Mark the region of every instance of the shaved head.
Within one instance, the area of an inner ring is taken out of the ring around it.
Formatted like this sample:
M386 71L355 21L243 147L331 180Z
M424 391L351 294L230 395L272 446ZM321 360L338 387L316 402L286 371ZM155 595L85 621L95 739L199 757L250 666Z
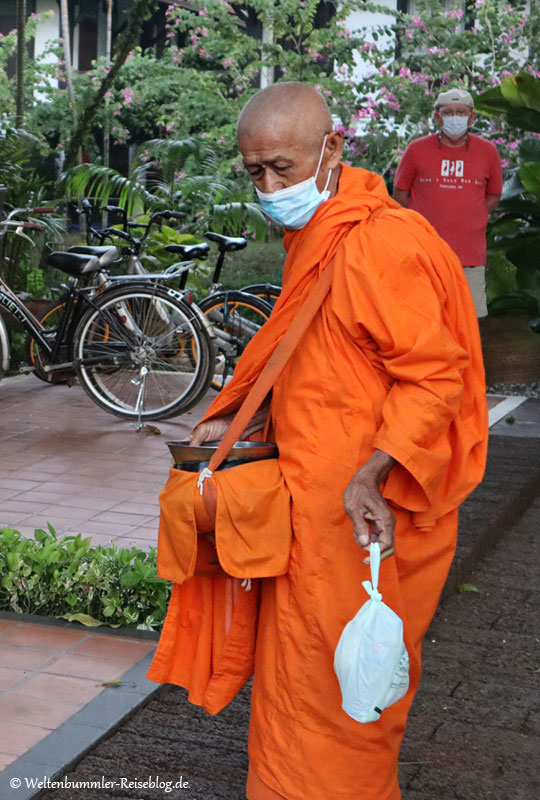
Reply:
M297 82L285 82L270 86L256 93L245 106L239 117L237 129L239 146L243 156L244 164L257 190L269 193L294 185L316 175L317 185L321 192L329 178L329 192L335 193L340 169L339 164L343 148L342 133L333 130L332 118L323 98L312 86Z
M272 85L256 93L248 102L240 114L237 129L239 139L256 137L260 131L272 128L278 130L284 128L298 131L304 142L315 142L319 149L324 136L332 131L332 119L325 101L312 86L298 82L285 82Z

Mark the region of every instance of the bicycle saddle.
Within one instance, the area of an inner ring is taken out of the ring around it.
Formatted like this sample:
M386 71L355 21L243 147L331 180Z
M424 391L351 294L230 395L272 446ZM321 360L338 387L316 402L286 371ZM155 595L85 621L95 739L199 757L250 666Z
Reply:
M212 232L205 233L205 237L211 241L215 242L220 250L227 251L231 251L229 252L240 250L246 247L248 241L243 237L230 237L220 234Z
M48 265L56 268L74 277L77 277L101 271L104 268L96 256L61 251L63 252L54 252L47 256L46 261Z
M103 267L107 266L117 259L119 254L117 248L113 246L84 246L78 245L70 248L68 252L73 253L96 256L99 259L100 263Z
M174 244L165 246L165 250L171 253L177 253L181 254L184 260L193 259L203 259L207 258L209 251L209 245L205 243L190 245Z

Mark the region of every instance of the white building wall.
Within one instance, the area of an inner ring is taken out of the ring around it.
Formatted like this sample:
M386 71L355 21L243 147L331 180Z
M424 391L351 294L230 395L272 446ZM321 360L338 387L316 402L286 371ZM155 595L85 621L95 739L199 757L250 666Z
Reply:
M35 9L37 14L43 14L46 12L52 12L47 18L42 20L37 26L35 38L34 51L34 56L37 60L39 57L42 63L49 63L56 64L58 60L52 53L45 53L48 43L56 39L60 36L60 16L57 4L52 0L36 0ZM58 81L51 78L50 82L52 86L58 87ZM40 93L36 91L36 100L45 99L40 97Z
M35 39L35 57L40 56L44 51L48 42L57 38L60 34L60 16L57 4L51 0L36 0L36 13L40 14L53 11L52 15L48 18L42 21L37 27ZM56 60L51 55L48 60Z
M346 22L347 28L354 32L366 27L367 29L365 37L365 42L373 42L371 35L372 31L381 25L387 25L391 26L394 18L379 12L373 12L358 10L347 17ZM362 59L360 53L355 53L355 68L351 77L354 80L362 80L373 68L369 63ZM396 0L378 0L378 4L394 10L398 7ZM394 37L383 37L379 36L378 44L385 48Z

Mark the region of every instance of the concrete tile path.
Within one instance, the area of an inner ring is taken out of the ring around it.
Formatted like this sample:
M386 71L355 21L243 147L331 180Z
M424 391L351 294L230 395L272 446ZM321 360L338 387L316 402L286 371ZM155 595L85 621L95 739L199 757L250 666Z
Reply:
M17 376L0 382L0 527L11 526L30 538L50 521L60 536L80 533L91 538L94 545L106 545L112 540L120 546L146 549L157 544L158 492L165 482L171 464L166 439L184 439L210 402L211 396L190 412L172 421L151 423L160 435L137 432L134 426L99 409L79 387L50 386L31 376ZM38 742L66 725L73 715L90 705L105 689L104 684L119 680L156 647L152 642L87 630L0 619L0 772L35 747ZM153 691L155 686L149 684L140 691Z
M68 387L48 385L31 376L8 378L0 383L0 526L14 527L26 536L33 537L34 530L51 523L59 535L81 533L92 538L94 544L106 544L112 539L121 546L145 549L156 544L158 512L157 494L165 482L171 462L165 440L185 438L211 401L212 394L187 414L169 421L152 423L152 428L161 431L160 435L137 432L132 424L114 416L97 407L79 386Z
M146 640L127 638L89 630L19 622L15 619L0 619L0 772L25 754L40 741L59 728L108 687L121 686L124 674L155 649L155 644Z

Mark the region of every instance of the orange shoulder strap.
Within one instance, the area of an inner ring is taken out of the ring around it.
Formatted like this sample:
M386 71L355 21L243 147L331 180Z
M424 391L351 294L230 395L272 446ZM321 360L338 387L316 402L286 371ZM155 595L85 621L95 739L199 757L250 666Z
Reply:
M241 435L262 403L291 356L310 323L318 311L330 289L332 281L334 263L333 259L319 277L315 287L294 317L290 326L276 347L255 383L239 409L226 433L217 449L212 456L209 465L209 470L214 471L218 468L232 447Z

